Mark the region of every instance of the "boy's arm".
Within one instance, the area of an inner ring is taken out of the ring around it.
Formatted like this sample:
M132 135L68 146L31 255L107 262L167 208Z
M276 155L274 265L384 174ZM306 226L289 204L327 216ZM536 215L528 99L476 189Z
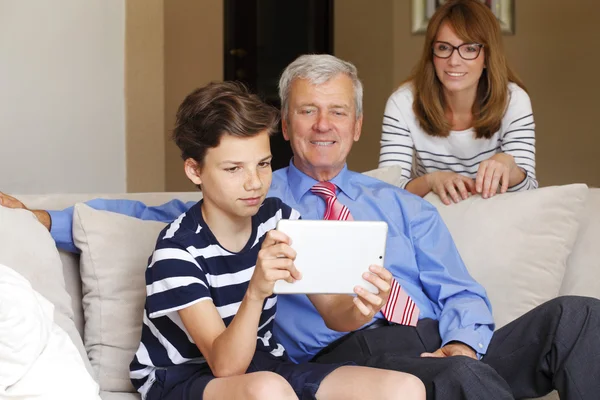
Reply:
M348 295L307 295L322 317L327 327L333 330L344 332L353 331L372 321L373 317L382 309L388 299L391 286L392 274L384 268L376 265L369 266L369 272L363 273L363 278L376 286L379 290L379 294L374 294L360 286L355 287L356 296Z
M206 267L187 251L188 246L187 233L183 232L170 239L159 239L146 271L146 309L150 319L160 318L177 312L193 341L208 363L214 375L220 377L242 374L247 370L256 348L257 332L264 301L255 301L251 295L244 298L235 316L227 329L214 303L210 282L206 274ZM179 227L182 232L185 228Z
M198 348L206 359L215 377L225 377L244 374L249 366L256 349L257 329L265 299L253 298L247 293L230 325L226 328L214 304L206 301L200 302L179 311L179 315Z
M214 304L206 302L200 302L179 311L183 323L209 364L214 375L218 377L226 377L245 373L255 352L258 327L265 299L273 294L273 287L275 282L281 278L291 282L300 277L298 272L292 264L296 254L289 246L289 238L280 232L273 230L267 233L261 247L255 268L246 292L238 310L228 327L226 328Z

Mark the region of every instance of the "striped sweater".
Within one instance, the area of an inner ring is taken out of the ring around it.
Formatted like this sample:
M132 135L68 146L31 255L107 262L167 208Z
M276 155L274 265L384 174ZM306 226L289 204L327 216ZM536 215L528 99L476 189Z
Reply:
M402 165L402 188L413 178L437 171L452 171L472 178L476 177L479 165L483 161L500 152L512 155L516 163L526 174L526 178L521 182L509 188L509 191L519 191L538 188L535 172L535 126L530 99L526 92L516 84L510 83L508 87L510 98L508 106L501 123L501 128L489 139L476 139L473 128L462 131L451 131L449 137L435 137L428 134L421 128L412 108L414 96L412 83L406 83L389 97L383 119L379 167L383 167L398 164Z

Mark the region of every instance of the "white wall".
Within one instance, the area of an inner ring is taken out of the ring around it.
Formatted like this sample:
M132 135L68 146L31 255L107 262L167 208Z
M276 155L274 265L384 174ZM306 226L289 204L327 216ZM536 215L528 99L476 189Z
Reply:
M125 13L124 1L118 0L0 0L0 191L11 193L112 192L124 192L126 187L125 158L124 64L124 35Z

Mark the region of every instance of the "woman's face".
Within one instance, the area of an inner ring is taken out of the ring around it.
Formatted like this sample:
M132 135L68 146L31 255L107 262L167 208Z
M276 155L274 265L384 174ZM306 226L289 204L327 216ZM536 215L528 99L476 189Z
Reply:
M475 94L479 80L485 67L485 49L478 46L463 46L461 49L463 56L470 57L475 56L479 50L478 56L472 60L464 59L457 50L449 46L457 47L466 44L455 33L448 23L443 23L438 31L434 44L438 53L452 51L451 55L447 58L443 58L439 57L434 54L433 61L436 73L446 92L453 94L463 92L471 93Z

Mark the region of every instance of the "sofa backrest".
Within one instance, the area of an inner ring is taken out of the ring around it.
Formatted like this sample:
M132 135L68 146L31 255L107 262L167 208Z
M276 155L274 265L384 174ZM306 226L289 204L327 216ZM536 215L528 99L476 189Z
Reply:
M600 188L591 188L589 192L585 211L582 216L577 240L568 261L568 265L560 291L560 295L584 295L600 298L600 234ZM159 205L174 199L185 201L197 201L202 197L201 192L167 192L163 193L105 194L65 194L43 195L16 195L27 206L32 209L44 209L55 210L65 208L79 202L84 202L95 198L124 199L139 200L148 205ZM67 290L71 296L76 326L83 337L83 319L81 284L78 255L59 251L62 260Z
M600 188L590 188L588 195L586 209L580 222L580 226L577 240L567 262L567 267L560 292L561 295L579 295L600 298Z

